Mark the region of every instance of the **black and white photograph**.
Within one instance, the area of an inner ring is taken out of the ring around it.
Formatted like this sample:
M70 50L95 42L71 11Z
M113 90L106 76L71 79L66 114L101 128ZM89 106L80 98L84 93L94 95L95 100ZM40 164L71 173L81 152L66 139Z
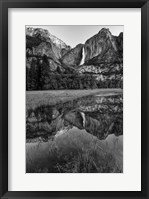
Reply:
M25 27L26 43L26 125L26 173L123 173L123 33L123 25L37 25L29 25Z

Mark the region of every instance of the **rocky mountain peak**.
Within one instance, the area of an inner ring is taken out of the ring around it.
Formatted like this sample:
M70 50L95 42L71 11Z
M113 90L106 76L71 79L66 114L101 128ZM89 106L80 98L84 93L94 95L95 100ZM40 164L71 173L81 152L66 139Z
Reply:
M112 48L115 51L119 50L117 48L116 41L114 37L109 30L109 29L104 28L100 30L97 34L90 38L85 42L85 61L87 61L98 55L99 55L104 52L106 52L108 48Z
M26 30L26 35L34 37L43 37L48 38L49 34L48 30L43 29L41 28L37 28L27 27Z
M123 67L123 33L121 33L117 36L112 35L109 29L103 28L96 34L91 37L83 44L78 44L75 48L71 48L67 45L60 39L53 35L47 30L40 28L36 28L28 27L26 30L26 51L27 61L26 65L27 69L27 72L35 81L32 82L32 78L28 79L27 89L35 89L37 88L34 82L38 82L38 72L42 73L43 83L42 88L45 89L51 88L52 82L50 82L51 75L59 74L62 79L63 89L67 84L64 85L64 82L71 83L73 78L77 76L79 81L82 81L81 88L86 88L91 86L85 86L89 83L84 84L84 78L88 78L92 81L95 80L93 87L116 87L114 86L122 87ZM67 87L73 88L74 84Z
M50 33L48 32L50 31L40 28L36 28L28 27L26 30L26 35L33 37L38 37L38 38L46 40L48 42L52 41L52 43L54 43L58 48L63 49L63 48L66 49L70 49L70 46L67 46L65 42L64 42L60 39Z
M97 33L100 34L106 34L110 33L111 34L110 30L107 28L103 28Z
M70 49L71 49L71 47L66 45L66 43L65 43L60 39L53 35L49 33L49 37L55 45L59 47L61 49L67 49L65 48Z

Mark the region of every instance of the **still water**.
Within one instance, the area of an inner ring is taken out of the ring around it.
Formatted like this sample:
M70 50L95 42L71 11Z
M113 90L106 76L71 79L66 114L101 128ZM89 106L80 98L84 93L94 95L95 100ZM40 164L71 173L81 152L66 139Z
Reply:
M97 140L103 151L109 152L114 155L121 171L123 170L123 95L116 95L105 95L103 96L99 95L95 95L81 98L81 99L74 100L64 103L57 104L54 106L41 106L33 110L28 110L26 118L26 136L27 144L40 142L45 143L51 143L57 140L62 140L58 138L63 137L64 140L67 136L71 135L73 140L76 136L78 139L78 143L82 138L83 140L87 139L86 143L89 147L89 142L92 142L92 139ZM67 148L67 143L62 147Z

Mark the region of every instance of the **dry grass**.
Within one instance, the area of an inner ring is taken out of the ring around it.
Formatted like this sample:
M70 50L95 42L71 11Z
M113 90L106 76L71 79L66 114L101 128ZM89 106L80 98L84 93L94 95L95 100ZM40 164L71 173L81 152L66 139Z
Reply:
M62 103L73 100L79 98L91 95L99 94L100 95L109 95L114 93L115 94L120 94L122 93L122 89L94 89L92 90L60 90L42 91L27 91L26 94L26 106L27 110L30 109L34 109L37 107L44 105L54 105L58 103Z
M58 137L53 141L38 143L28 143L26 148L27 152L26 154L27 168L27 173L86 173L115 173L122 172L122 168L117 162L116 157L112 154L110 149L107 144L102 142L96 138L88 134L82 130L82 133L75 132L73 131L62 135Z

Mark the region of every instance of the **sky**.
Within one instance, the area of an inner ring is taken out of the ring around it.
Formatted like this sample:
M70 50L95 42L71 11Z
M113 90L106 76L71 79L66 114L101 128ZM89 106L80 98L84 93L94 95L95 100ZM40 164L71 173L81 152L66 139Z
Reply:
M118 36L120 32L123 32L123 26L117 26L113 25L113 26L88 25L54 25L50 26L44 25L46 26L28 26L26 27L41 28L46 29L53 35L57 37L66 43L66 44L72 46L70 47L75 47L76 45L80 43L84 44L87 39L88 39L99 32L102 28L109 28L110 32L115 36Z

